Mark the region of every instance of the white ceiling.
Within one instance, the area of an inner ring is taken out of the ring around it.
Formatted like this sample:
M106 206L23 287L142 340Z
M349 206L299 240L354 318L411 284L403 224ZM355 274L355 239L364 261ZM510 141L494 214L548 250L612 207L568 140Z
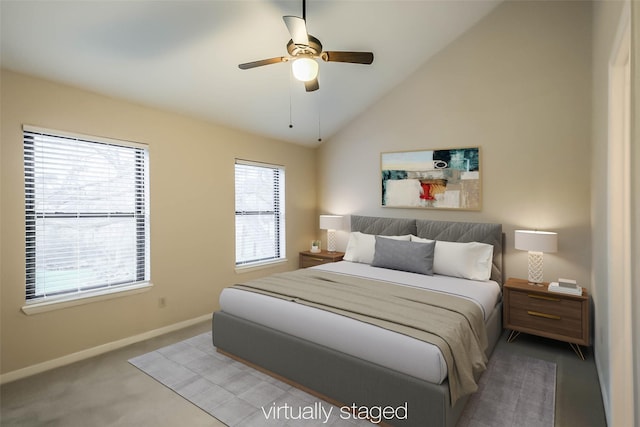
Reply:
M292 79L287 62L241 71L236 65L244 62L285 55L289 37L282 15L302 15L302 0L119 1L81 0L70 1L0 0L1 34L1 65L5 68L69 84L111 96L192 116L264 136L297 143L315 145L319 135L327 139L494 8L502 0L416 0L410 1L386 0L307 0L307 25L309 33L319 38L326 50L373 51L375 58L372 65L320 62L319 91L306 93L303 84Z

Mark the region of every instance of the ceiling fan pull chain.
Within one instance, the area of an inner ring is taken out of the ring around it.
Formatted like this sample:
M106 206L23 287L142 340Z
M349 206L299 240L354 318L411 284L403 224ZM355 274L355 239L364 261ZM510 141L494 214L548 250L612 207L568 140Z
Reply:
M318 119L318 142L322 142L321 131L321 104L318 96L317 98L318 102L317 101Z
M292 119L292 95L293 75L291 70L290 68L289 94L289 129L293 128Z

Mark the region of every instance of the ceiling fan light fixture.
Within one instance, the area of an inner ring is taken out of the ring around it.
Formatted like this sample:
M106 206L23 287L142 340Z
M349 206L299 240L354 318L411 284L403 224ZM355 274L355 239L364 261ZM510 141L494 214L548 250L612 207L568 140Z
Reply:
M295 78L300 81L305 82L312 81L317 77L319 68L317 61L312 58L308 57L302 57L294 60L292 64L292 71Z

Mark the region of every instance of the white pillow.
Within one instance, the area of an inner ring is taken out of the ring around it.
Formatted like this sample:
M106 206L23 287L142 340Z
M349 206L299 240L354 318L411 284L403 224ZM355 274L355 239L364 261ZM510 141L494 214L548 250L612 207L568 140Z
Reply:
M351 232L343 260L360 263L371 264L375 254L375 235L360 233L362 232ZM410 241L412 235L405 235L401 236L379 236L381 237L399 240Z
M474 280L486 281L490 279L492 267L493 250L493 246L488 244L476 242L470 242L466 243L442 241L436 241L433 269L435 274L445 275L464 278ZM412 241L429 243L431 240L417 237L412 235L411 238Z

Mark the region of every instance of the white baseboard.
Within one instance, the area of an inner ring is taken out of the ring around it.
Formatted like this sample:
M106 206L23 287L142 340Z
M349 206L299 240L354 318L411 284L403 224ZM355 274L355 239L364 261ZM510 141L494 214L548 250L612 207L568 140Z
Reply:
M187 320L170 325L133 336L94 347L47 361L13 371L0 375L0 385L31 376L45 371L60 367L130 345L139 342L181 329L212 319L212 314L208 314L196 318Z

